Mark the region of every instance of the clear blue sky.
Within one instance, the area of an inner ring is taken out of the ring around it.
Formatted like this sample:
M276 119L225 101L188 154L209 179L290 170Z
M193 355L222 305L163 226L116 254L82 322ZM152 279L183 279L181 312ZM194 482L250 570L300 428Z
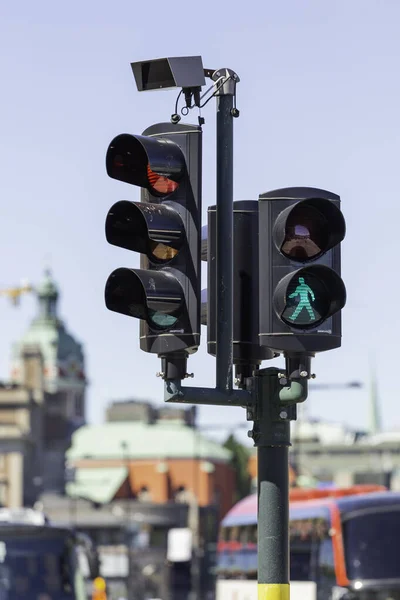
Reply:
M400 427L399 394L395 383L398 367L396 344L400 334L398 258L400 239L400 204L398 180L400 148L400 35L400 4L397 0L273 1L237 3L133 2L95 1L24 1L2 3L0 10L0 145L1 287L17 283L23 278L38 281L47 257L62 291L60 309L69 329L84 343L87 359L89 420L99 422L109 399L136 396L162 402L162 381L154 376L159 369L158 357L139 352L138 321L106 311L103 299L104 284L110 272L118 266L138 266L139 256L107 245L104 234L104 221L108 208L119 199L139 199L139 190L107 178L104 155L113 135L124 132L139 133L153 122L169 120L177 92L137 93L129 62L157 57L201 54L206 68L230 67L239 74L238 105L242 115L235 123L235 199L257 199L259 193L280 187L303 185L321 187L340 194L347 225L342 261L349 302L343 312L343 348L317 357L313 364L319 382L362 380L368 385L369 355L375 354L385 428ZM363 391L313 392L308 402L310 414L365 427L368 389ZM34 298L23 297L21 309L14 309L1 297L0 375L8 375L10 344L22 334L35 311ZM208 205L215 203L215 104L212 100L204 111L204 224ZM195 373L194 385L214 386L215 361L205 353L205 330L202 349L190 359L189 370ZM243 409L201 407L200 415L202 423L246 421Z

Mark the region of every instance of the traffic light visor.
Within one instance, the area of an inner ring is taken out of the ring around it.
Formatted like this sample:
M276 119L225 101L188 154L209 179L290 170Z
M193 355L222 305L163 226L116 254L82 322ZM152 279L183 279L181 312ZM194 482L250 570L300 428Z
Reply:
M168 139L160 137L135 136L128 134L121 134L112 140L106 155L106 169L109 176L127 183L148 189L151 194L160 197L164 197L170 195L179 187L179 183L184 175L186 168L185 158L179 146L174 142Z
M107 215L105 229L107 241L111 244L134 251L146 254L150 261L157 263L166 263L177 255L185 240L185 230L180 214L166 203L160 204L147 204L138 202L120 201L113 205Z
M339 208L329 200L316 198L301 201L285 209L278 217L274 229L274 238L279 250L284 256L297 262L305 262L317 259L343 240L345 235L345 223L344 218Z
M344 307L346 300L346 291L342 279L331 269L322 265L313 265L288 274L280 281L275 291L274 300L279 317L288 325L293 328L304 329L314 328Z
M157 272L139 269L120 268L114 271L107 280L105 290L105 302L108 309L125 315L145 320L152 329L159 330L167 330L175 325L182 313L184 302L184 293L181 284L171 273L164 271Z

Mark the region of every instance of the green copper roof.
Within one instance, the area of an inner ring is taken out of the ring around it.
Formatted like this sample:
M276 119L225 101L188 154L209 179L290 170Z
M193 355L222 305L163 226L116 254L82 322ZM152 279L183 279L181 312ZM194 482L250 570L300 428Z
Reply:
M109 503L113 498L127 477L127 469L123 467L117 468L87 468L77 469L75 482L66 483L66 493L71 497L83 498L100 503Z
M67 452L68 459L73 461L84 458L105 459L123 459L129 457L133 459L191 458L195 457L226 462L231 458L231 452L220 445L204 437L197 431L192 428L181 423L160 421L152 425L146 423L136 422L125 423L121 422L110 422L99 425L88 425L82 427L74 433L71 447Z
M19 355L23 346L38 345L41 350L45 360L65 359L72 354L80 360L84 359L81 345L66 331L62 323L53 321L53 322L44 323L34 319L29 328L18 343L14 345L14 356Z

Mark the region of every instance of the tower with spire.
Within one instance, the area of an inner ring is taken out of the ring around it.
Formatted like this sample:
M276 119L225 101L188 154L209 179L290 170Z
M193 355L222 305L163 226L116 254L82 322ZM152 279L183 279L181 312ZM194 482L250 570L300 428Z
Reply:
M58 313L59 290L50 271L46 269L43 279L34 289L38 304L37 313L22 338L13 346L12 355L11 381L13 385L36 389L38 401L41 406L41 427L43 438L43 490L62 491L64 484L64 470L65 454L70 445L73 432L85 423L85 391L87 383L85 375L84 355L81 344L68 332L64 323ZM30 356L40 358L40 369L37 361L29 360ZM36 374L32 377L34 370Z
M84 357L82 347L67 330L58 313L59 290L49 270L46 270L42 281L35 289L38 302L38 312L20 341L13 346L11 379L13 383L22 383L24 378L22 357L26 348L38 347L42 355L44 364L43 375L44 390L52 395L61 392L68 392L68 413L77 426L83 424L85 415L83 398L86 382L84 367Z

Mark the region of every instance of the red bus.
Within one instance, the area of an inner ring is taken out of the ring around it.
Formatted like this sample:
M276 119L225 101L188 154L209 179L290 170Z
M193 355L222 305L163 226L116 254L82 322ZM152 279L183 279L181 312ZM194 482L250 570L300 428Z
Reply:
M291 600L400 600L400 493L387 491L383 486L355 486L345 489L319 490L292 489L290 501L290 568ZM257 495L251 495L235 505L222 521L218 546L217 577L217 600L252 600L257 598Z

